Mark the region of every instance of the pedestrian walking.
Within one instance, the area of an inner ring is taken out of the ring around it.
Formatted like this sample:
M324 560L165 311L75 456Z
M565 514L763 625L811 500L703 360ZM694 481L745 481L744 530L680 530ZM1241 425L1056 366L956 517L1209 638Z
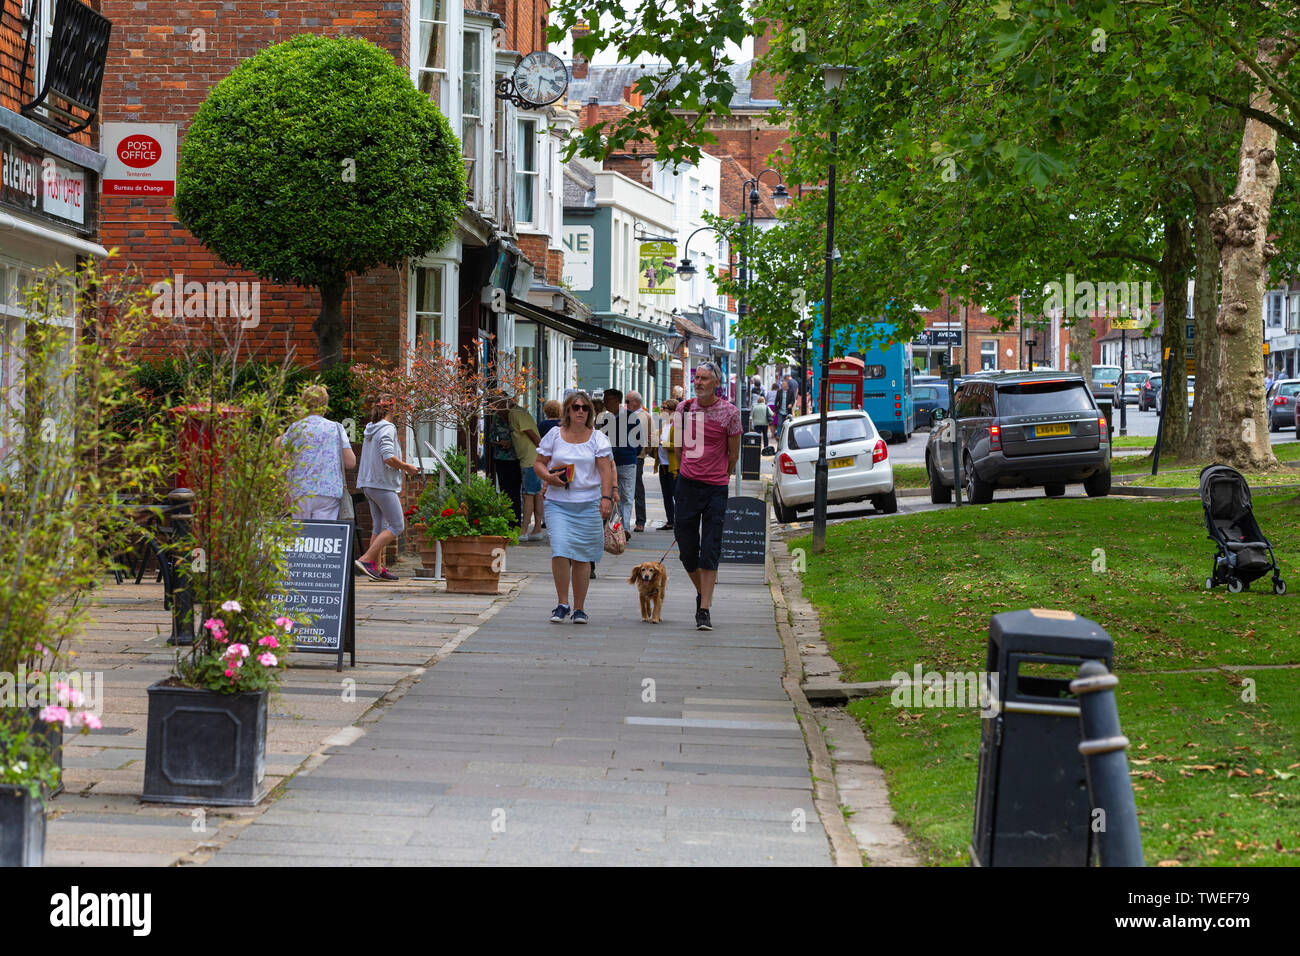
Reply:
M544 438L551 429L559 425L562 408L561 402L555 399L550 399L543 404L543 418L537 423L540 435Z
M657 530L674 530L674 519L675 515L674 502L678 456L673 425L673 414L679 403L674 399L670 398L663 403L658 436L656 460L667 520Z
M498 487L510 497L516 525L522 524L522 472L519 458L515 451L509 416L511 405L506 398L497 398L493 405L493 415L488 424L488 440L493 452L494 465Z
M396 426L392 421L395 405L392 395L381 395L372 409L371 420L365 428L361 458L358 471L357 486L365 495L372 519L372 535L369 548L354 563L358 570L375 579L398 580L398 576L382 565L383 552L404 531L404 520L400 497L404 472L413 476L419 473L418 466L402 461Z
M761 434L766 440L769 430L771 415L765 399L765 395L760 392L753 396L753 402L751 410L751 429Z
M301 520L338 520L344 495L348 494L344 478L345 470L356 466L356 457L342 425L323 417L329 401L328 389L323 385L308 385L302 391L300 400L305 416L292 424L276 442L277 447L287 443L293 455L288 476L294 518Z
M694 397L679 405L673 417L673 426L679 436L679 464L675 493L675 529L682 563L697 591L696 625L698 630L712 630L710 609L717 578L730 475L739 459L741 427L739 409L716 394L720 373L712 362L704 362L695 370Z
M639 419L635 419L623 405L624 397L620 389L610 388L605 390L603 398L606 411L597 421L597 426L611 444L613 462L617 475L616 504L622 513L625 529L630 531L633 525L637 463L640 445L644 442L644 437L640 434Z
M604 549L604 522L612 512L614 477L610 444L606 436L592 426L592 402L585 394L575 393L567 397L562 408L560 425L547 432L538 448L533 467L539 478L547 484L547 508L552 557L551 565L558 601L550 619L552 623L562 623L572 613L573 624L586 624L588 620L584 605L593 567Z
M549 399L543 405L543 418L538 423L539 434L544 438L549 431L559 425L562 408L561 402L555 399ZM548 484L542 483L541 494L537 500L535 519L537 527L545 531L545 495Z
M537 424L530 413L516 402L511 401L506 414L512 444L521 472L521 541L537 541L543 538L541 527L542 482L532 469L538 446L541 440Z
M635 489L635 531L640 534L645 530L646 514L646 507L644 477L645 461L652 446L655 435L652 418L644 406L640 393L634 390L627 394L626 405L632 419L639 423L637 427L641 441L636 464Z
M769 390L767 396L769 406L772 410L774 422L774 437L779 434L783 420L781 405L781 400L782 392L779 378L777 379Z

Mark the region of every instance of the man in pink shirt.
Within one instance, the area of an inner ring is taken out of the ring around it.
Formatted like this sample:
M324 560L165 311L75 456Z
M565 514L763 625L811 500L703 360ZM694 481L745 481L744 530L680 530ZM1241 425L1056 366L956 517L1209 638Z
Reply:
M694 379L694 397L682 403L674 413L674 426L680 448L674 507L674 525L682 563L697 590L696 626L698 630L711 630L710 606L717 578L730 476L737 463L740 452L741 422L739 409L716 394L721 376L713 363L705 362L696 367Z

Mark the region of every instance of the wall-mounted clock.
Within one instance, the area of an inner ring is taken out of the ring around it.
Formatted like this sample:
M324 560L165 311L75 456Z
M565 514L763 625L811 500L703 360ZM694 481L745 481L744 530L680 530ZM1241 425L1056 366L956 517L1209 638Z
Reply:
M557 55L544 51L536 51L521 58L511 78L505 78L498 84L498 95L504 98L511 98L520 108L533 109L555 103L564 94L569 82L569 73L564 63Z

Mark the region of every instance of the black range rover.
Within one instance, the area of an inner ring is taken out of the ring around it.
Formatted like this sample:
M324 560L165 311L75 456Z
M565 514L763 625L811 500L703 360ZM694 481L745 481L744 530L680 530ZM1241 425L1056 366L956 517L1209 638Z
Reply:
M1070 372L1000 372L978 374L963 381L955 393L952 412L932 429L926 448L926 464L933 503L950 502L954 483L952 443L957 441L965 495L974 503L991 502L995 488L1043 487L1047 496L1063 496L1066 484L1082 482L1089 497L1109 494L1111 449L1106 422L1082 377Z

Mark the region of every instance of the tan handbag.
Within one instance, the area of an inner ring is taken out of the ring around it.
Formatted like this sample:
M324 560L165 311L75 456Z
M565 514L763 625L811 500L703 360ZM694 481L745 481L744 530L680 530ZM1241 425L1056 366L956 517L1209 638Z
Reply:
M608 554L619 555L625 551L627 543L626 530L624 526L621 511L617 509L612 511L609 521L604 526L604 549Z

